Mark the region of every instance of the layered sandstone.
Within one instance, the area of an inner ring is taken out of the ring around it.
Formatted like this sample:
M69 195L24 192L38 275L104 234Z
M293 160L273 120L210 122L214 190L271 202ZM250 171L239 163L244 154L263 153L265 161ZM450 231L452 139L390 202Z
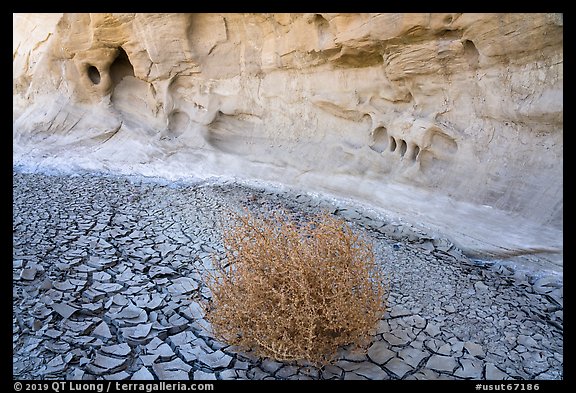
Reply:
M559 14L15 14L13 46L13 134L15 162L104 170L172 178L217 175L277 182L314 191L322 191L366 202L404 220L444 233L471 255L498 257L537 253L545 263L562 265L563 163L563 19Z

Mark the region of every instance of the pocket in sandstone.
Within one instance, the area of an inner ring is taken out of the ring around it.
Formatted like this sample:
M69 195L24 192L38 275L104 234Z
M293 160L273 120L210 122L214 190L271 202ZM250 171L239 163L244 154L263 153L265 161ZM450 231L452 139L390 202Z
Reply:
M186 112L176 110L171 112L168 118L168 137L178 137L182 135L190 126L190 118Z
M209 124L205 133L204 138L209 145L223 152L239 155L255 154L264 152L270 144L270 138L265 135L260 135L255 132L256 128L254 124L263 122L256 116L246 114L238 115L227 115L219 112L213 122Z
M381 126L374 129L371 134L371 140L370 149L378 153L382 153L387 149L389 142L389 138L386 127Z
M129 76L135 77L133 66L129 59L127 54L121 46L118 50L118 54L116 58L110 67L110 74L112 81L113 87L118 85L122 81L124 77Z
M114 88L110 100L113 106L120 114L125 126L131 128L140 129L145 126L151 135L157 130L165 128L165 122L159 116L157 109L157 100L153 93L150 84L146 82L126 74Z

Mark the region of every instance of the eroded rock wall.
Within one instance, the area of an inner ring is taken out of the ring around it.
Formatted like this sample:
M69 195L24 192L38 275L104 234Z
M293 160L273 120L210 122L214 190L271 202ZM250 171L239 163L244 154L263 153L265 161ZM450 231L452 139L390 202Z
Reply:
M15 14L13 50L14 112L14 162L25 161L173 177L213 174L274 181L359 199L450 235L468 252L495 256L548 252L556 264L561 264L563 195L563 20L559 14L24 14Z

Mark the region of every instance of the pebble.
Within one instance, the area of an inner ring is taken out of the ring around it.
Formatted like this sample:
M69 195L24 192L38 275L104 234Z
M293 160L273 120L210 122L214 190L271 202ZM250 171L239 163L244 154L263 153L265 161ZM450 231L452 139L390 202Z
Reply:
M13 379L121 379L144 380L285 379L342 379L346 380L387 379L563 379L563 298L562 277L528 273L500 263L468 259L452 242L435 235L425 234L403 224L387 222L369 212L343 202L284 191L261 191L229 182L172 187L150 182L134 182L121 177L84 174L72 176L13 173ZM374 250L389 278L388 310L377 325L366 352L355 352L353 347L342 348L339 361L321 368L259 357L215 339L202 304L212 296L203 282L206 269L212 269L212 255L222 252L219 227L221 217L241 206L259 210L281 209L294 212L338 211L374 242Z

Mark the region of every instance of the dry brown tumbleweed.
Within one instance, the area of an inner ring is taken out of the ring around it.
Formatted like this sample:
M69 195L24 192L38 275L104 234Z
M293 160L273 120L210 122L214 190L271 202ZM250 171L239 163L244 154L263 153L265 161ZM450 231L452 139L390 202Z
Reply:
M302 360L325 364L334 359L339 348L349 344L364 348L370 341L374 327L385 312L386 284L384 274L376 262L371 244L359 236L345 221L327 213L315 216L301 223L284 213L274 213L269 218L247 214L238 216L236 221L224 231L225 256L216 260L216 273L210 276L207 284L213 294L207 315L216 335L227 343L255 351L259 355L285 361Z

